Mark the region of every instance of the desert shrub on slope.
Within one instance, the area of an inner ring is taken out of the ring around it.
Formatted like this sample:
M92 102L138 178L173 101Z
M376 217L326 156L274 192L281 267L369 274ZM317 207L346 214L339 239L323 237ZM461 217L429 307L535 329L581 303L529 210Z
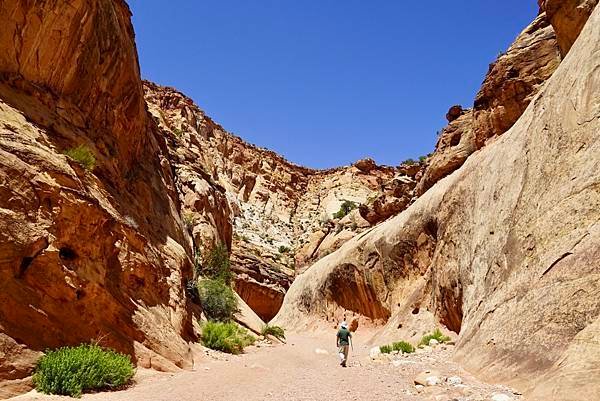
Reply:
M244 347L253 344L255 340L253 336L249 334L247 330L231 322L218 322L208 321L202 325L202 341L206 347L216 350L229 353L236 354L243 352Z
M198 282L198 292L200 303L207 318L214 321L227 322L233 319L234 315L238 310L238 301L232 289L220 279L203 279Z

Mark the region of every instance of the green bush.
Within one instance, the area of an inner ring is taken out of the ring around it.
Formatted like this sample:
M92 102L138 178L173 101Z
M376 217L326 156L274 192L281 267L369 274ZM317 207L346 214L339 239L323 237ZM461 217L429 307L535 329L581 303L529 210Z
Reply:
M443 343L449 341L450 341L450 337L443 335L439 328L436 328L433 333L428 334L422 337L421 342L420 340L419 345L428 345L430 340L433 339L437 340L439 343Z
M34 385L38 391L48 394L67 395L79 398L84 391L119 387L128 383L134 374L134 368L128 356L107 349L103 349L97 345L83 344L77 347L65 347L48 352L39 360L33 378Z
M346 200L344 200L344 201L341 205L339 211L333 214L333 217L337 219L341 219L347 215L353 210L357 208L357 204L354 202Z
M228 323L208 321L202 325L202 341L206 347L220 351L235 354L241 353L245 347L254 343L255 338L248 333L248 331L234 323Z
M392 345L393 350L396 351L400 351L404 353L411 353L415 352L415 349L413 345L407 342L403 341L398 341L400 342L394 342Z
M266 324L263 328L261 334L264 336L271 335L279 339L285 339L285 334L284 329L279 326L275 326L274 324L273 326Z
M279 253L286 253L290 251L290 248L283 245L280 245L278 249Z
M222 244L218 244L211 250L208 253L203 259L199 251L196 252L195 264L196 276L202 275L207 278L212 279L220 279L226 284L230 284L233 276L230 270L230 263L229 254L226 246Z
M413 165L418 163L414 160L415 159L410 158L409 158L405 160L400 164L403 165Z
M79 146L74 148L66 149L63 153L67 156L75 161L82 166L85 170L92 171L95 166L96 160L94 155L88 147L84 145Z
M388 345L383 345L379 347L381 353L386 354L388 354L392 352L392 346Z
M427 160L427 156L420 156L419 158L419 162L421 163L425 163Z
M238 301L232 289L221 280L209 279L203 279L198 284L198 291L200 303L207 318L211 320L226 322L232 319L234 315L238 310Z

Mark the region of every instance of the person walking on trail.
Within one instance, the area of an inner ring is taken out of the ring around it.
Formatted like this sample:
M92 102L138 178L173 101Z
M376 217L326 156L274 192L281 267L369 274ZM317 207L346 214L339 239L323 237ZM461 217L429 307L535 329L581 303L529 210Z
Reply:
M347 363L348 358L349 348L351 344L352 340L352 335L348 328L348 325L345 321L341 323L340 328L337 333L337 346L339 350L339 356L341 361L340 365L345 368Z

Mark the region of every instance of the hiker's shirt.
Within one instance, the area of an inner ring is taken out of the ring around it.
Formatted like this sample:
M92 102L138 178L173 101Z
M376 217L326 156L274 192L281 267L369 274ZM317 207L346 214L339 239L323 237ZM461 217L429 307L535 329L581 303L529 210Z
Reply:
M350 342L350 339L352 335L348 329L340 328L337 334L337 335L339 346L348 346Z

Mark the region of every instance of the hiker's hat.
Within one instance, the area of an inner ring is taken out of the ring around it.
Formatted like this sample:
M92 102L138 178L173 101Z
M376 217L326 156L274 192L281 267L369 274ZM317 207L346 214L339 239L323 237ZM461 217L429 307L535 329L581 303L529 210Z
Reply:
M343 321L340 326L342 328L347 329L348 327L348 326L347 322Z

